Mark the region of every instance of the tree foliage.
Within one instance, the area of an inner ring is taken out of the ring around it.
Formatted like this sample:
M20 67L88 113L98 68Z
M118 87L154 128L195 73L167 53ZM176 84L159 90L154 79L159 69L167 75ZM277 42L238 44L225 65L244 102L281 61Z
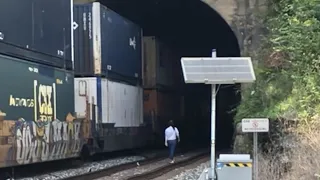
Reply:
M263 41L261 49L258 54L254 59L256 60L255 67L257 80L254 84L242 91L243 100L237 110L236 120L238 121L245 117L268 117L272 119L281 118L292 120L311 120L320 113L320 17L320 2L315 0L273 0L269 9L268 15L265 18L265 24L268 30L268 34Z

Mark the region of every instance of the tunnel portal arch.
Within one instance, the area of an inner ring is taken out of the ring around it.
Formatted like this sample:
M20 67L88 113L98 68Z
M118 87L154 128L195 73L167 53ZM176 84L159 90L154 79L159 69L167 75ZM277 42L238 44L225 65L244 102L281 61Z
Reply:
M232 26L232 21L222 16L226 15L214 9L223 9L222 3L220 7L216 7L218 0L207 1L193 0L100 0L99 2L105 5L125 17L140 25L144 30L144 35L158 36L173 46L178 47L183 56L204 57L210 56L213 48L217 49L217 56L239 57L241 53L241 48L238 42L239 37ZM240 88L232 85L220 86L220 89L217 99L217 115L218 119L217 124L217 146L221 146L222 149L229 148L232 141L233 131L233 115L228 112L237 105L241 98L235 91ZM203 85L184 85L183 90L186 96L185 102L190 105L191 110L196 103L199 108L193 111L199 115L188 114L189 120L185 120L189 127L196 127L206 134L209 142L210 136L210 87ZM228 7L228 9L234 9L237 7ZM184 132L193 132L189 129ZM187 106L185 112L189 112ZM206 115L202 115L205 110ZM201 123L196 122L200 119Z

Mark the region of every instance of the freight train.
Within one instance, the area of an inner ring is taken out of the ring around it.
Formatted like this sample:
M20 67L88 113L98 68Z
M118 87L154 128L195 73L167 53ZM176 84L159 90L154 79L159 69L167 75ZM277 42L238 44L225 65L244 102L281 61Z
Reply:
M165 84L161 87L177 85L172 80L172 75L166 76L165 74L172 71L168 50L159 50L160 44L154 37L143 37L142 28L99 3L76 5L64 0L48 0L44 2L35 2L31 0L26 0L18 3L0 4L0 14L6 18L0 28L0 79L1 83L0 96L0 168L82 156L86 157L95 153L108 152L147 146L148 142L154 142L154 134L162 132L161 118L169 118L178 117L180 112L168 107L177 107L182 98L151 90L160 84ZM14 11L9 10L18 7L19 11L33 16L22 16L16 17ZM158 51L167 53L165 65L161 64ZM13 23L15 19L20 19L22 23ZM157 69L158 63L162 68ZM163 110L166 106L169 111ZM148 57L143 58L143 54Z

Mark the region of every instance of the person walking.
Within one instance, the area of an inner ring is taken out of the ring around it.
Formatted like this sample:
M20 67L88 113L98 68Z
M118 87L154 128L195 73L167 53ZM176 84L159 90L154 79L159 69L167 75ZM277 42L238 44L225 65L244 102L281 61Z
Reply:
M168 124L168 126L165 130L165 146L167 146L169 150L169 159L172 161L169 163L174 163L174 155L177 142L177 141L180 142L180 137L178 129L174 126L174 124L172 120L170 120Z

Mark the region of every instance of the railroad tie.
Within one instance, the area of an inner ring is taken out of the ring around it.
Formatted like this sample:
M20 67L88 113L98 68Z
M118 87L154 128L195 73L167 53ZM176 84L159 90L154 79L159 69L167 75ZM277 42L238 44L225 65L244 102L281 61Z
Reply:
M227 163L226 162L225 167L252 167L252 163Z

